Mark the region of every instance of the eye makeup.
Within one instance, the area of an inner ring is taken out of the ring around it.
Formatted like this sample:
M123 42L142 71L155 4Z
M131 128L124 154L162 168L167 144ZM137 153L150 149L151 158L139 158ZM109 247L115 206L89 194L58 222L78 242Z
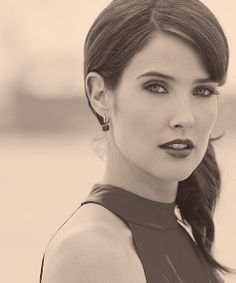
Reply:
M155 80L150 80L152 81L149 81L143 84L143 89L144 89L152 93L157 94L164 94L168 93L168 92L167 88L166 83Z

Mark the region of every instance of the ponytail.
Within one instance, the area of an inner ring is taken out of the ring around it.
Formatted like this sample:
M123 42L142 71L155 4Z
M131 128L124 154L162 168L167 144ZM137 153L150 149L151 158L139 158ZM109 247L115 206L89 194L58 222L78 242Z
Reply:
M214 227L213 216L217 200L220 192L221 180L219 169L216 160L214 149L211 141L209 141L208 147L205 155L202 161L190 176L188 179L179 182L176 203L179 209L183 223L189 225L191 228L193 236L203 255L211 267L216 270L223 272L230 272L230 269L224 266L214 259L212 252L212 248L215 234Z

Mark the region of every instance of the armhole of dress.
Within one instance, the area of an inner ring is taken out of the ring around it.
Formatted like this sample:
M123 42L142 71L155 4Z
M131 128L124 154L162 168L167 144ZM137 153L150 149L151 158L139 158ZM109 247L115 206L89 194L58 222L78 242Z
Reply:
M145 277L147 283L148 283L148 275L145 267L145 263L142 260L142 258L136 242L134 230L136 229L133 227L131 227L137 225L137 224L133 222L134 223L127 222L127 225L130 230L131 231L133 244L138 257L141 263Z
M41 265L40 273L40 277L39 282L40 283L42 282L43 270L45 255L44 253Z
M41 264L40 275L39 279L39 283L41 283L42 282L43 274L44 265L46 253L48 247L50 243L56 235L62 228L71 218L78 210L81 206L81 204L64 222L56 231L53 235L49 240L46 245L46 248L45 248Z

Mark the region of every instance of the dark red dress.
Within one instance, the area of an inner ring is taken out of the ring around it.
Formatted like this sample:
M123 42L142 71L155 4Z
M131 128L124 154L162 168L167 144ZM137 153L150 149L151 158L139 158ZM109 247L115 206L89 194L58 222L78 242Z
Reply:
M90 203L95 203L104 207L122 219L128 226L131 231L136 250L144 269L147 283L220 283L224 282L219 277L208 265L198 247L192 239L188 232L178 223L175 213L175 203L163 203L150 200L137 195L122 188L109 185L95 185L86 199L81 204L81 206Z

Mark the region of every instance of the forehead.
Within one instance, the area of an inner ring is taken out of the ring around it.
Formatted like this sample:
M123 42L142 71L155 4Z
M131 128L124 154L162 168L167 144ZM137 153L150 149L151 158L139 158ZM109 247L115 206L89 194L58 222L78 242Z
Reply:
M170 34L159 33L155 33L147 45L141 50L133 56L123 73L123 78L130 78L137 77L143 73L153 71L160 72L168 75L173 76L178 80L183 80L183 77L185 80L194 81L198 79L209 77L209 73L207 71L199 54L192 46L182 39Z

